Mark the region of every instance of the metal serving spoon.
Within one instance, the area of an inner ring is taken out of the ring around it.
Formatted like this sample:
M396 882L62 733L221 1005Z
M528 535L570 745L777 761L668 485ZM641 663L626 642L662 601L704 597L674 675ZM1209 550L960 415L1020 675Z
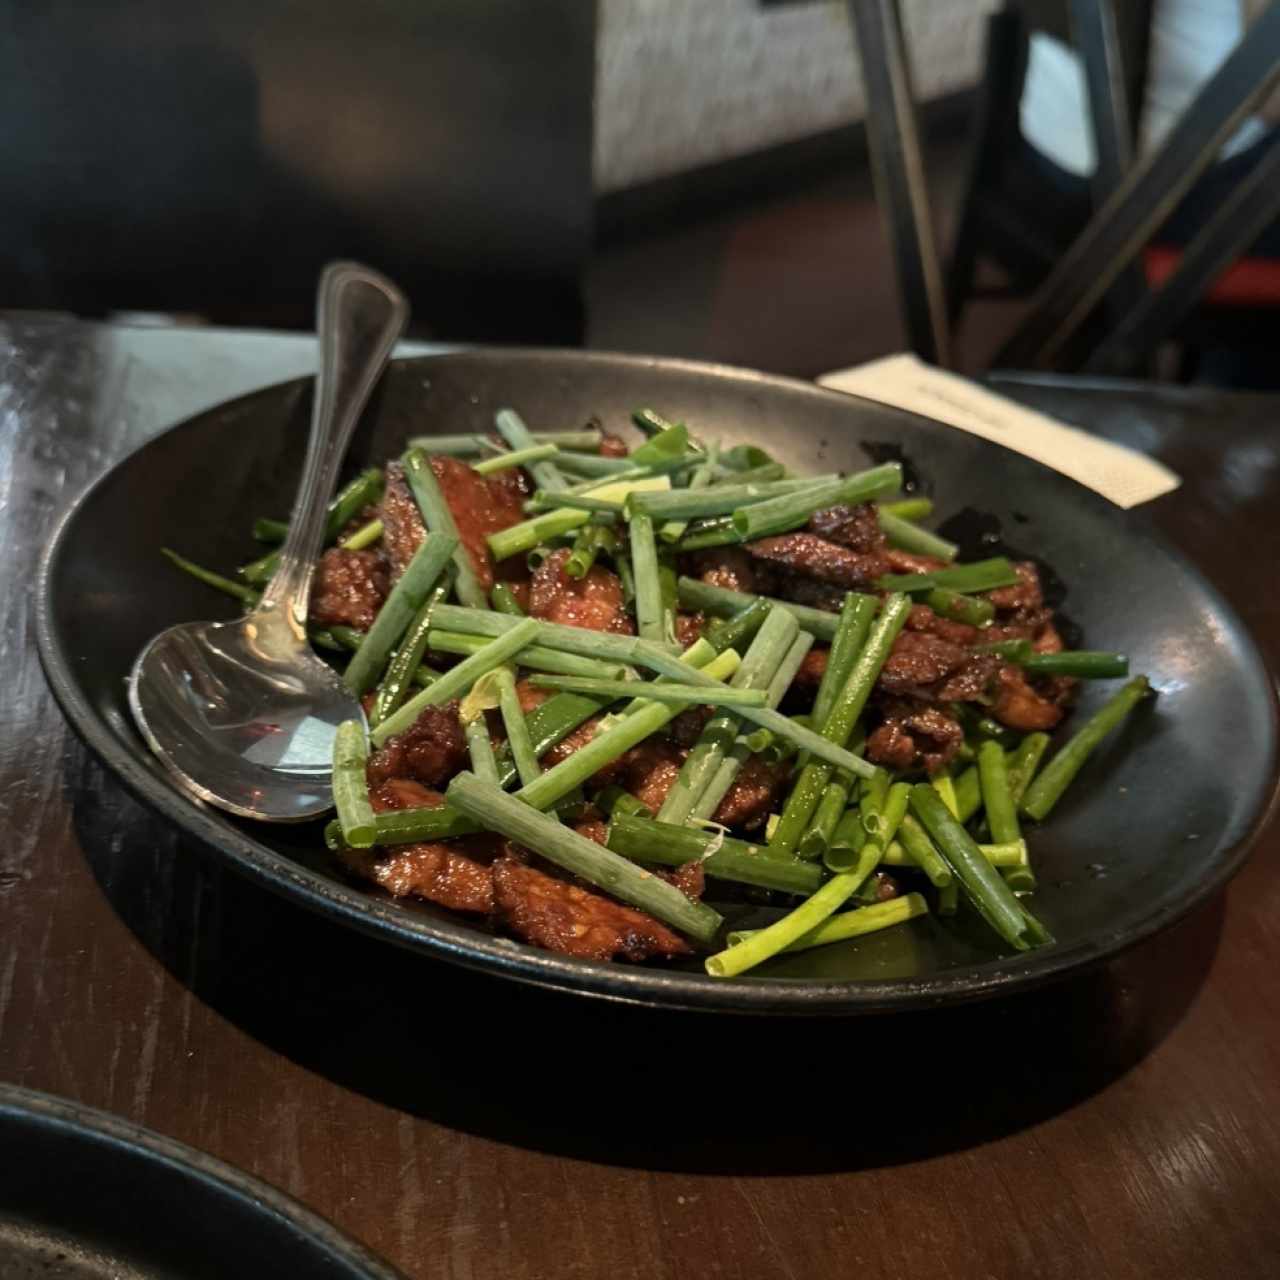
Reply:
M408 303L394 285L372 270L349 262L326 267L318 287L317 318L320 351L310 436L303 475L278 567L255 609L237 622L179 624L156 636L135 660L128 683L129 705L147 744L190 794L236 814L265 821L292 822L320 815L331 807L331 750L336 727L345 719L364 718L360 703L331 668L313 654L305 631L313 567L322 546L327 504L354 426L408 318Z

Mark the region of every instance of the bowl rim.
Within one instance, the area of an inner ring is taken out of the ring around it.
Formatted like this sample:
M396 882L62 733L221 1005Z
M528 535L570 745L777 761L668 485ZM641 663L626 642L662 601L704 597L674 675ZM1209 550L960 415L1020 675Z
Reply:
M428 956L551 990L652 1007L703 1012L809 1015L876 1013L963 1003L1045 985L1103 962L1165 930L1215 894L1237 873L1280 798L1276 773L1278 709L1276 686L1248 628L1196 565L1151 530L1141 532L1192 577L1246 646L1268 689L1267 787L1243 833L1190 889L1123 927L1044 950L984 961L916 979L875 979L831 982L783 977L714 979L699 973L585 960L546 951L481 931L461 921L408 912L394 903L313 871L224 823L215 812L178 789L122 741L80 689L58 639L52 613L52 584L78 517L96 493L141 452L192 422L310 382L305 377L288 379L218 403L153 434L90 481L59 518L39 561L34 603L38 652L48 683L73 730L138 799L196 839L205 855L219 858L257 884L335 922ZM730 365L679 358L558 348L471 347L394 360L398 367L476 361L491 363L570 361L579 364L677 370L755 384L832 402L859 401L925 424L933 420L801 380ZM1076 482L1031 459L1025 460L1096 501L1106 501Z
M341 1268L341 1275L378 1280L404 1280L401 1273L306 1205L269 1183L214 1156L124 1118L74 1100L10 1083L0 1083L0 1132L10 1126L21 1126L109 1149L126 1162L134 1162L198 1184L205 1196L237 1202L256 1216L277 1219L287 1227L291 1237L322 1254L328 1266Z

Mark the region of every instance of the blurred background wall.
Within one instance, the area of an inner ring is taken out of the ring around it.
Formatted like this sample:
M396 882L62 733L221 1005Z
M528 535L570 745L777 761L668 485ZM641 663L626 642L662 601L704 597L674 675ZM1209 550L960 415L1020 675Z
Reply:
M865 116L865 102L847 6L837 0L769 4L756 0L599 0L593 169L596 191L607 193L852 124ZM979 74L985 16L997 6L997 0L903 0L902 7L918 101L928 101L973 85Z
M389 0L310 4L289 0L93 0L0 0L0 306L61 309L92 315L125 309L193 313L228 323L310 325L316 276L326 259L359 256L394 275L411 296L419 330L455 338L572 342L581 340L580 277L591 248L592 193L590 168L596 13L590 0Z
M904 343L896 282L870 180L865 131L866 98L847 4L835 0L599 0L593 153L596 248L587 276L587 342L601 348L681 354L808 376L900 349ZM937 217L947 223L961 182L988 18L1000 0L901 0L906 42L927 150L925 167ZM979 324L977 346L983 350L992 340Z

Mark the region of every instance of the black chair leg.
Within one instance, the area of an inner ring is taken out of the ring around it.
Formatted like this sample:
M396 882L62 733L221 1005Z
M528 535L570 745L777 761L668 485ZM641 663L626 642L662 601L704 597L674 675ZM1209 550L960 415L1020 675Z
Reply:
M1060 259L1019 326L994 359L997 368L1045 368L1059 357L1110 287L1131 263L1209 164L1240 118L1265 96L1280 75L1275 49L1280 46L1280 4L1273 3L1264 11L1184 113L1158 151L1132 169L1110 199Z
M998 11L987 18L982 80L978 91L970 137L967 175L945 279L946 310L949 329L954 330L973 291L976 269L984 237L982 219L977 208L978 192L998 188L1011 120L1015 119L1024 73L1023 55L1024 35L1020 17L1013 11Z
M935 246L910 78L897 0L848 0L855 28L868 105L867 130L877 200L894 257L906 330L911 348L925 360L945 367L950 361L941 272Z
M1207 288L1280 215L1280 141L1272 142L1251 172L1242 179L1184 251L1179 267L1157 292L1147 292L1088 357L1083 369L1091 373L1125 373L1134 361L1171 335L1195 306Z

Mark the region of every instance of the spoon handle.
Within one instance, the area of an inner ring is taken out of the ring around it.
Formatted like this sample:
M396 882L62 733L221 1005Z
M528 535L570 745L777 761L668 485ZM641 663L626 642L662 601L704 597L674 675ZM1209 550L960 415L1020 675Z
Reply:
M374 270L352 262L335 262L324 268L317 294L319 361L309 442L302 477L278 567L254 613L274 612L285 617L300 639L304 637L313 568L320 551L326 522L326 507L351 436L369 396L407 322L410 306L395 285Z

